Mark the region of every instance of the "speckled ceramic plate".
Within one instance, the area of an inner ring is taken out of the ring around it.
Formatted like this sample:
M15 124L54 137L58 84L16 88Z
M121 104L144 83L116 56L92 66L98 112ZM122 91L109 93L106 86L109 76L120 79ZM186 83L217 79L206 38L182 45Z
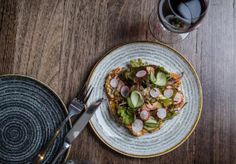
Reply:
M16 75L8 75L4 76L0 76L0 164L16 163L19 164L32 163L32 158L36 156L41 148L50 138L53 134L57 126L58 126L65 116L67 111L65 106L58 96L50 89L39 81L28 77ZM56 141L53 147L49 151L44 162L42 163L49 163L58 152L63 142L63 137L70 127L69 123L62 132L60 136ZM66 158L62 157L61 161Z
M101 97L106 97L104 90L104 84L105 78L110 71L117 67L124 67L129 63L130 59L136 59L140 58L148 63L162 66L171 72L184 72L184 75L182 79L183 92L188 103L179 115L170 120L165 122L163 126L159 131L139 137L132 136L126 129L115 122L109 112L107 104L102 104L90 121L91 126L99 138L108 146L114 150L122 154L133 157L144 158L159 156L169 152L181 145L191 134L195 128L200 117L202 106L202 92L200 82L195 71L189 62L181 55L178 52L167 46L162 44L147 42L135 42L118 47L112 50L107 54L97 63L90 76L90 84L96 87L91 96L89 101L93 101Z

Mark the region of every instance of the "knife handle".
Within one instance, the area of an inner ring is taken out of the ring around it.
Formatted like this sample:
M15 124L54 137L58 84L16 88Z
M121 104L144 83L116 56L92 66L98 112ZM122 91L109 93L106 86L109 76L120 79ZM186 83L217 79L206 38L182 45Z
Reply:
M71 145L69 143L65 142L64 142L63 146L60 150L60 151L57 155L52 162L52 164L56 164L57 160L68 150Z

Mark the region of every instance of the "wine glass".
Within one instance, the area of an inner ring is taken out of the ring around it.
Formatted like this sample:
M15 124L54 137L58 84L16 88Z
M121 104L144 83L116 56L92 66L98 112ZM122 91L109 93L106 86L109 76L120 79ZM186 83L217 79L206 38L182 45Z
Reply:
M188 36L189 32L197 28L205 15L206 15L208 8L209 4L209 0L160 0L157 5L153 10L150 16L149 21L149 27L152 34L156 39L162 42L167 43L174 43L178 41L180 41L184 39Z

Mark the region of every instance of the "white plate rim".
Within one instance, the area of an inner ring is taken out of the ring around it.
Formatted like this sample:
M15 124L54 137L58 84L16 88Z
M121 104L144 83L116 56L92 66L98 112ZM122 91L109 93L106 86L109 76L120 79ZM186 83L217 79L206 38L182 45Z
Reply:
M163 48L167 48L168 50L172 51L179 57L188 65L192 72L194 77L196 78L199 90L200 101L199 102L199 111L195 121L190 131L189 132L179 143L172 147L162 152L154 154L146 155L138 155L124 152L116 148L105 141L99 134L96 129L93 125L91 121L89 121L90 126L93 130L98 138L107 146L111 149L123 155L135 158L151 158L161 156L170 152L176 149L186 141L191 135L196 128L197 125L200 119L202 111L203 99L202 88L201 83L196 71L193 66L188 60L186 57L185 57L179 52L170 46L163 43L150 41L136 41L134 42L130 42L121 44L112 48L103 55L100 59L93 67L89 75L88 79L88 83L90 83L91 78L95 70L98 65L105 57L109 56L110 53L119 48L127 45L138 44L142 43L146 44L150 44L162 46Z

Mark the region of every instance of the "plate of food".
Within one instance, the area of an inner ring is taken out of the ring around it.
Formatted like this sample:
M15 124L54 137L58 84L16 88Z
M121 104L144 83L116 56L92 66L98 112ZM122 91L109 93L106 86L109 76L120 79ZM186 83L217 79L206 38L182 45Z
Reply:
M175 149L188 139L195 128L201 115L202 105L202 92L200 82L195 70L189 62L179 53L173 49L163 44L150 42L136 42L123 45L115 48L108 52L95 66L89 78L89 83L96 87L91 96L89 101L92 101L101 96L107 98L107 104L103 104L90 121L90 125L98 137L108 146L112 149L122 154L133 157L142 158L148 158L163 155Z
M0 163L5 164L9 163L28 164L32 163L33 158L37 156L40 150L51 138L55 131L67 114L67 109L62 101L52 89L37 80L30 77L19 75L4 75L0 77ZM51 163L52 161L58 153L64 141L64 137L72 125L69 122L62 131L62 132L46 155L45 160L41 163ZM64 157L63 155L60 159L61 162L65 161L69 153L69 150Z

